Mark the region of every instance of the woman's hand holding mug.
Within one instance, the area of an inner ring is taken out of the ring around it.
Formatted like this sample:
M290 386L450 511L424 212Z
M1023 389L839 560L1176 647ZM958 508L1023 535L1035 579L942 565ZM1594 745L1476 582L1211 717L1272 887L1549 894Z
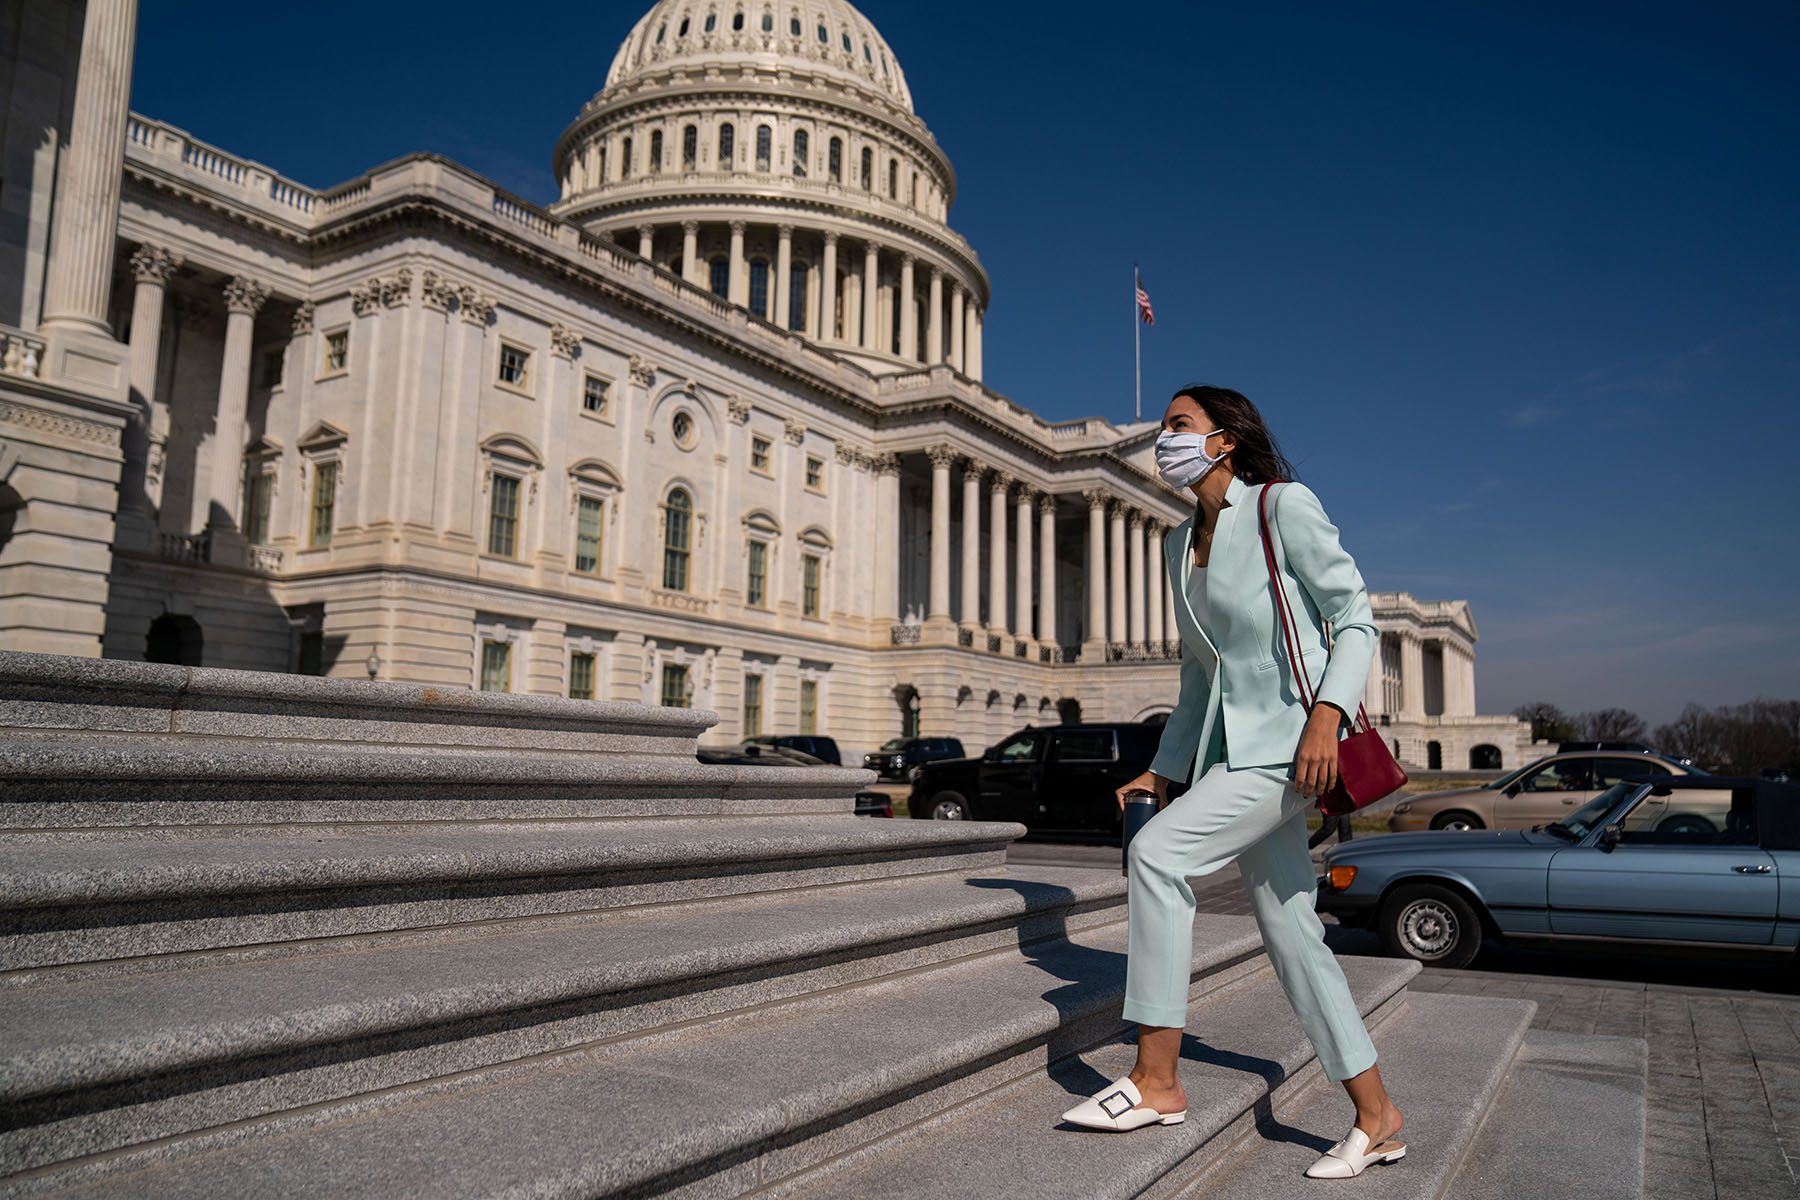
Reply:
M1153 792L1157 798L1157 810L1159 811L1168 804L1167 792L1168 780L1150 771L1146 771L1139 776L1115 790L1115 797L1122 813L1124 809L1126 794L1135 791L1144 791Z

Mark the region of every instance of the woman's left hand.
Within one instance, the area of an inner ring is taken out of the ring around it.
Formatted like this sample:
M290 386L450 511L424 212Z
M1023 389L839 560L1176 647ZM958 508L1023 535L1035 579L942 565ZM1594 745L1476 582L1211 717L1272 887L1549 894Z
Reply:
M1298 746L1295 762L1295 782L1302 794L1315 799L1331 789L1336 784L1338 775L1337 736L1343 713L1336 705L1321 701L1314 704Z

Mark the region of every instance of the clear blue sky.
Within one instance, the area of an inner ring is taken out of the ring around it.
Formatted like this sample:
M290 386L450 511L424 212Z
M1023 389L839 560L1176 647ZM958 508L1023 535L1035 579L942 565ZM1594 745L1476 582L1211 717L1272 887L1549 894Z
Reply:
M1488 713L1541 697L1572 711L1619 705L1660 723L1684 705L1800 695L1800 5L1789 3L986 4L870 1L863 8L897 50L920 110L960 174L952 224L975 245L995 283L984 351L988 383L1048 417L1131 417L1130 264L1140 260L1159 323L1143 332L1146 413L1190 378L1236 386L1257 402L1336 522L1371 587L1470 600L1478 623L1478 703ZM602 77L644 3L311 3L301 18L286 6L148 0L141 8L134 107L312 185L330 185L410 150L440 151L533 200L553 199L550 145Z

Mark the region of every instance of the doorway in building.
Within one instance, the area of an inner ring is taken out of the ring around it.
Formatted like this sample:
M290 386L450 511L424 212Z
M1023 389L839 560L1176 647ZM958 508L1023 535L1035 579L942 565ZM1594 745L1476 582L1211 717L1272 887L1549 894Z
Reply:
M152 621L147 635L145 658L148 662L187 666L202 666L203 636L200 624L192 616L165 613Z

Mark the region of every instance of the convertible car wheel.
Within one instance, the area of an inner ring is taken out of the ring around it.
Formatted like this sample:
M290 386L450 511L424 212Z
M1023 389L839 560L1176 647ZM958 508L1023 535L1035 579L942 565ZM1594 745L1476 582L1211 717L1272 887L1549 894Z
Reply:
M965 820L972 818L966 801L960 794L953 792L942 792L933 798L930 809L930 817L935 820Z
M1465 831L1482 829L1486 826L1479 818L1470 813L1461 811L1450 811L1439 814L1431 820L1430 829L1437 830Z
M1448 888L1429 884L1416 884L1398 888L1383 904L1380 925L1383 940L1390 953L1409 957L1427 965L1454 968L1464 968L1475 956L1482 942L1482 924L1472 905L1460 894Z

